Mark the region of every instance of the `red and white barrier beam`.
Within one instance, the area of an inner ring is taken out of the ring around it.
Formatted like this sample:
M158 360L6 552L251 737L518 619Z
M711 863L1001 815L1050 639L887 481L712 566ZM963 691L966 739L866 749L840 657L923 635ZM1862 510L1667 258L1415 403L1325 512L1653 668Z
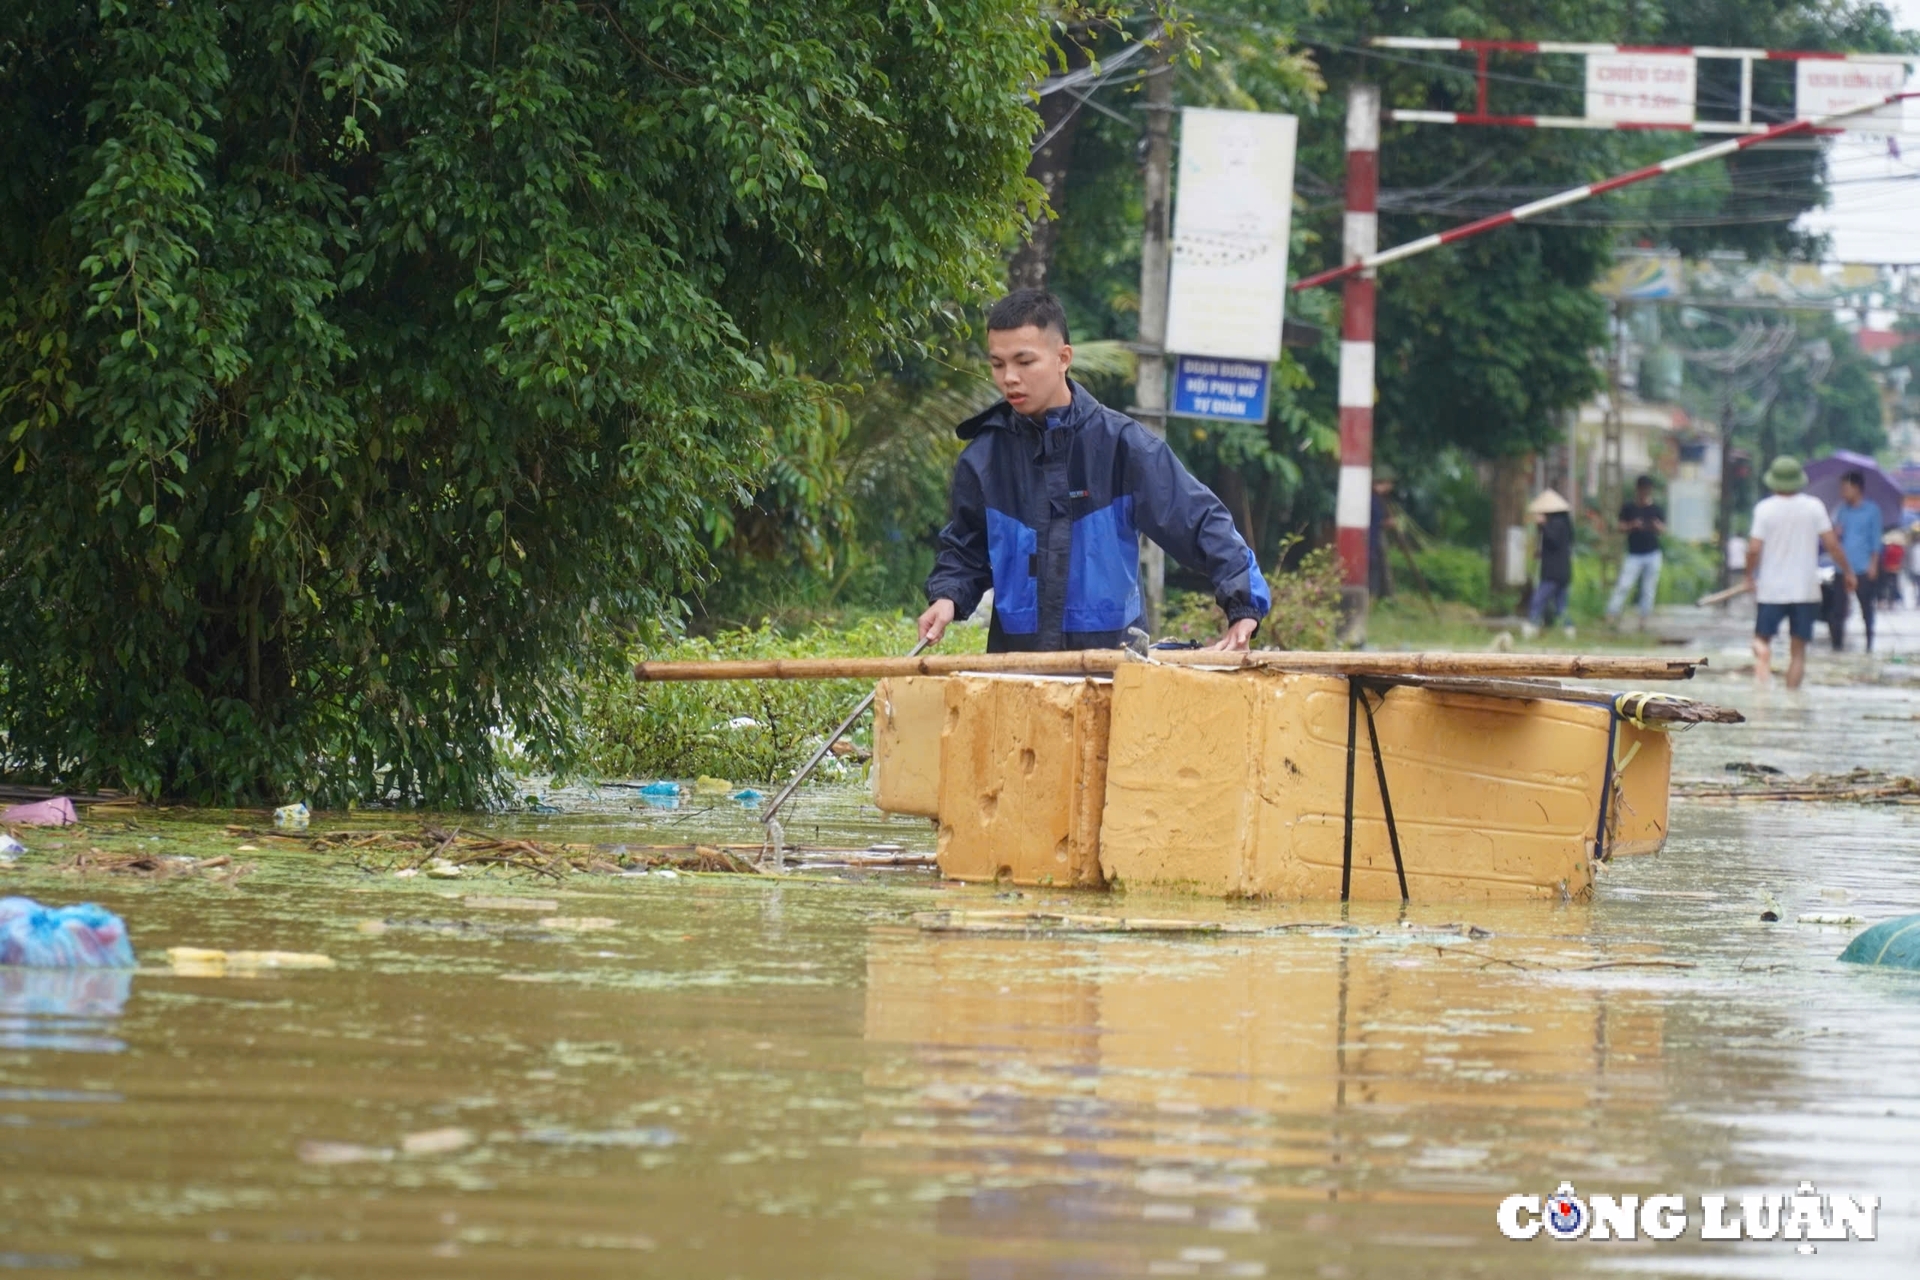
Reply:
M1575 188L1382 251L1296 281L1291 287L1295 292L1372 271L1377 268L1500 227L1526 220L1638 182L1664 175L1796 133L1823 130L1841 121L1909 99L1920 98L1920 92L1897 93L1816 119L1792 121L1777 125L1758 134L1720 142L1629 172ZM1343 388L1346 362L1343 343Z
M1882 64L1901 64L1920 61L1920 57L1910 53L1851 53L1779 50L1737 47L1687 46L1652 46L1582 42L1522 41L1413 37L1375 37L1368 40L1372 47L1417 50L1591 55L1626 54L1669 55L1716 59L1790 61L1830 61Z
M1375 345L1374 340L1375 287L1371 272L1361 265L1378 254L1378 159L1380 98L1377 86L1356 84L1349 88L1346 141L1347 191L1343 230L1343 261L1353 268L1345 285L1338 386L1341 462L1336 502L1336 548L1342 564L1344 583L1356 597L1365 597L1369 576Z

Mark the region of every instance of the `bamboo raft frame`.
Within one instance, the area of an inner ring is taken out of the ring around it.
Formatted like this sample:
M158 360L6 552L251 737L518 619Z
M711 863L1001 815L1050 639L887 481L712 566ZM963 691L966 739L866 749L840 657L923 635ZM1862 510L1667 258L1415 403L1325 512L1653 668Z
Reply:
M1110 675L1126 663L1141 662L1223 670L1263 670L1367 678L1447 677L1460 678L1573 678L1668 681L1689 679L1709 661L1705 656L1674 657L1529 654L1389 653L1261 650L1241 652L1198 650L1156 650L1147 659L1125 649L987 654L936 654L906 657L769 659L765 660L644 661L634 665L635 679L645 682L754 680L865 679L983 673L1080 676Z

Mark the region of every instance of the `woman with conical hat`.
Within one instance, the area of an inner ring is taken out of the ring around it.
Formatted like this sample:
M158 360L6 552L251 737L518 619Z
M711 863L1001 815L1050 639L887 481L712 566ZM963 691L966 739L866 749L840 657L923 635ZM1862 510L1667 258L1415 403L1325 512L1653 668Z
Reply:
M1544 626L1551 626L1556 618L1565 611L1572 572L1573 529L1568 501L1554 489L1548 488L1533 499L1526 510L1540 526L1538 580L1530 602L1528 619L1523 628L1523 635L1531 639ZM1571 638L1574 628L1569 615L1564 629Z

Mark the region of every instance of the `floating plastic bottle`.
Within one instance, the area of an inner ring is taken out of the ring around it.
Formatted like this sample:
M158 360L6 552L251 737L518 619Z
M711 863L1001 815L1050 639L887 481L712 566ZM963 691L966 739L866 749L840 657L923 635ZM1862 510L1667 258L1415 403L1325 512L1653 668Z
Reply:
M62 907L48 907L25 897L0 898L0 964L44 968L131 968L137 965L123 919L92 902Z

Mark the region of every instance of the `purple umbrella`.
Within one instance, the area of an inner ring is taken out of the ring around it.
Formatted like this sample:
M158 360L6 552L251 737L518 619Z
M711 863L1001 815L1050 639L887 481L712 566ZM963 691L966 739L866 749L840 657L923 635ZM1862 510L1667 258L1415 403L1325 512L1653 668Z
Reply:
M1806 491L1819 498L1832 510L1841 505L1840 484L1842 476L1853 471L1860 471L1865 483L1865 499L1879 507L1886 527L1899 528L1903 499L1902 490L1877 464L1873 458L1849 451L1840 450L1807 464L1805 468L1809 481Z

